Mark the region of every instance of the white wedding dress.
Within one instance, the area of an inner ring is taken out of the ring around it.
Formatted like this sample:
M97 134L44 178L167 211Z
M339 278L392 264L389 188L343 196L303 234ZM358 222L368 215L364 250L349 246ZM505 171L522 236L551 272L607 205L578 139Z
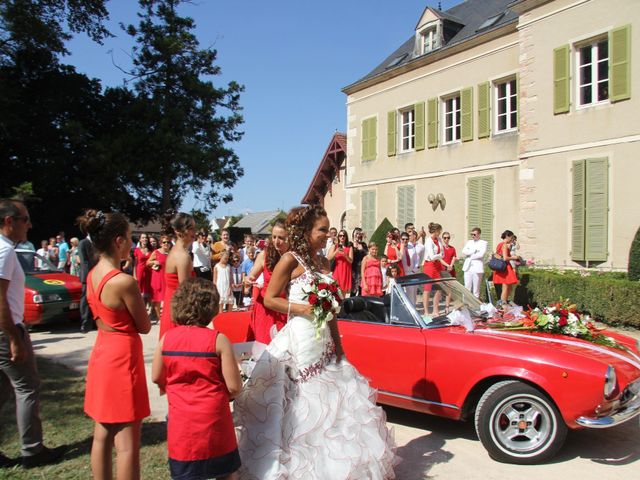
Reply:
M242 392L234 401L234 416L242 465L239 476L243 479L260 480L316 479L320 480L363 479L382 480L394 478L393 467L397 462L392 435L386 426L386 414L375 403L376 392L370 388L367 381L344 357L340 363L336 363L335 348L328 325L317 338L315 327L308 317L293 316L275 337L257 362ZM314 283L314 274L305 265L305 273L290 282L289 299L292 303L307 303L302 288Z

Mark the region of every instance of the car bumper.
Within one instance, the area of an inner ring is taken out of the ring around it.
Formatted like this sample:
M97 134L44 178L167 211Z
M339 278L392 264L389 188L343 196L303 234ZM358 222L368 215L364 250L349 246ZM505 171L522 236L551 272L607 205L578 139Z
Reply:
M640 379L629 385L621 396L624 400L620 401L608 415L600 417L591 417L581 416L575 421L579 426L590 428L607 428L615 426L627 421L640 415Z

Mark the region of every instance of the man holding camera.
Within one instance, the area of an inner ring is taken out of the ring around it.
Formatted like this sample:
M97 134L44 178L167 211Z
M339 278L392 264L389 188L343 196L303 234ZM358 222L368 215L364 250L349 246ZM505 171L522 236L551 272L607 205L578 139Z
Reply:
M211 256L211 248L208 241L207 233L203 231L198 232L196 241L192 243L193 262L193 266L196 276L208 280L212 281Z

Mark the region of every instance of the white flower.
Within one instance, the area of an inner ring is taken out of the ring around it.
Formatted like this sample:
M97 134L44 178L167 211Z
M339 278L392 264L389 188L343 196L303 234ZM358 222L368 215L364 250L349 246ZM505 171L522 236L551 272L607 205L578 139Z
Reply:
M318 290L317 295L321 298L326 298L330 296L330 292L328 290L322 289L323 290Z

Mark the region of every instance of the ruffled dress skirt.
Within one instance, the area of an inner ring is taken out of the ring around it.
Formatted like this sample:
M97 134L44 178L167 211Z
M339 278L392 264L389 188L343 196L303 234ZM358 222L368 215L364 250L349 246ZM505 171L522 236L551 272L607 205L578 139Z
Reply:
M293 317L278 334L257 362L245 387L234 403L234 422L237 428L239 449L242 462L239 478L255 480L316 479L320 480L361 479L382 480L395 478L393 468L397 462L392 434L386 426L386 414L376 403L376 392L370 388L366 379L344 358L336 364L335 348L329 334L329 328L322 329L318 339L313 324L304 317Z

